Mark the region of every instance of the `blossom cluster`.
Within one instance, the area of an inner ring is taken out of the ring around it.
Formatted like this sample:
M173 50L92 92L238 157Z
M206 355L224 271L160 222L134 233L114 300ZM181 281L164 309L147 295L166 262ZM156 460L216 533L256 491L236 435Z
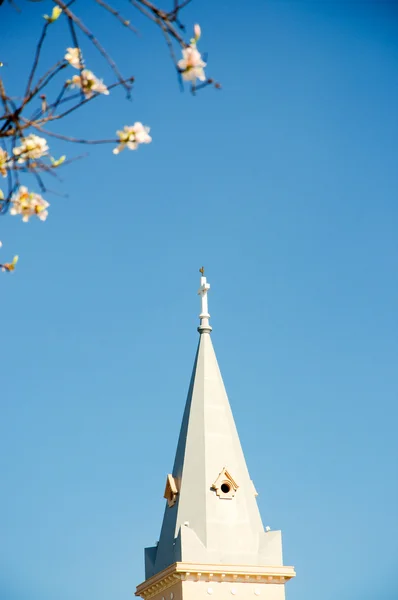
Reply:
M17 145L8 151L0 147L0 176L7 177L10 170L21 171L30 171L37 175L41 183L37 171L56 168L64 162L67 157L63 156L56 160L49 153L49 148L46 139L35 134L30 134L24 137L19 128ZM48 216L49 203L39 194L28 190L26 186L20 185L16 176L17 183L13 186L11 178L9 195L6 201L3 193L0 188L0 207L3 213L10 205L10 214L22 216L22 222L28 222L31 217L36 217L41 221L45 221ZM67 63L78 72L66 82L66 87L80 89L86 101L98 94L109 95L109 88L93 72L85 67L82 52L79 47L68 47L61 67L65 67ZM194 36L186 46L182 41L182 57L177 64L177 68L183 79L192 83L193 89L197 80L206 82L205 70L206 64L196 46L201 36L201 30L199 25L194 25ZM116 156L125 149L136 150L140 144L151 144L150 128L137 120L133 125L125 125L122 129L117 131L117 146L112 150ZM43 15L46 22L45 28L56 21L64 11L59 6L55 6L50 15ZM11 272L15 269L18 258L17 254L10 263L0 263L0 270ZM50 112L46 99L46 95L42 95L41 113L44 117L48 113L51 118L54 111ZM33 120L30 124L37 130L42 131L40 124L47 119L39 119L36 124ZM47 161L41 161L42 157L47 157ZM59 137L66 139L64 135Z
M35 161L49 155L49 150L46 139L35 134L31 134L20 138L18 146L14 147L10 155L5 149L0 148L0 176L6 177L8 169L12 168L11 163L23 164L29 161ZM77 47L68 47L63 59L71 66L79 71L66 83L72 87L81 89L86 99L90 99L96 94L109 95L108 87L90 70L85 67L81 49ZM22 215L22 221L28 222L31 217L36 217L43 222L47 219L49 203L39 194L29 191L26 186L21 185L17 190L12 193L10 200L10 215ZM190 82L194 85L196 80L207 81L204 69L207 65L197 47L197 43L201 36L201 30L199 25L194 26L194 37L190 40L190 44L182 48L182 58L178 61L177 65L183 79ZM137 121L132 125L125 125L122 129L117 131L118 145L112 152L117 155L126 148L136 150L139 145L151 143L150 128ZM50 16L43 15L47 22L52 24L61 15L62 9L55 7ZM0 270L13 271L19 256L15 256L11 263L0 264ZM55 168L61 165L65 160L65 155L56 160L49 156L50 161L49 168ZM45 165L32 163L31 167L45 168ZM0 189L0 205L4 198L4 194Z
M71 80L71 87L76 87L82 89L84 94L87 99L91 98L95 93L101 93L99 94L109 95L109 91L105 84L99 79L95 76L93 72L87 69L83 69L79 75L74 75Z
M194 30L194 38L190 40L190 45L182 49L183 58L177 63L184 80L195 82L196 80L205 81L206 79L204 68L206 64L202 59L201 53L197 50L197 43L201 35L201 30L199 25L195 25Z
M81 52L80 48L67 48L67 51L64 57L71 66L77 69L82 69L83 67L83 61Z
M13 149L13 153L18 159L17 163L23 163L29 159L38 159L48 154L49 147L48 149L47 141L43 138L34 134L31 134L21 140L21 145Z
M49 203L38 194L33 192L29 192L26 186L20 186L18 190L12 195L11 200L12 206L10 210L10 215L22 215L22 219L24 222L28 222L30 217L37 216L42 221L47 220Z
M141 122L137 122L132 126L124 126L123 130L118 130L117 133L119 138L120 144L113 151L114 154L118 154L126 147L131 150L137 149L139 144L148 144L153 140L149 134L150 128L145 126Z
M83 58L80 48L68 48L64 58L70 65L80 71L80 75L74 75L70 81L71 88L72 87L80 88L87 99L91 98L95 93L109 95L109 90L102 80L98 79L91 70L83 68Z

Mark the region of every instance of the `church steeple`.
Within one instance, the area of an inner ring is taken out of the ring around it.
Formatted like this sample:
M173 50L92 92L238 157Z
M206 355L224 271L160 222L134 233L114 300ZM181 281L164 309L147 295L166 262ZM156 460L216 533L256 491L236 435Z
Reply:
M271 599L284 599L284 583L295 575L293 567L283 567L281 536L280 531L264 531L256 499L257 494L249 473L211 340L207 296L210 287L202 270L200 285L201 307L199 331L200 336L179 437L172 473L167 476L165 492L166 504L160 537L157 546L145 550L146 581L137 588L137 595L147 598L158 596L156 585L164 589L176 586L179 580L181 587L186 579L197 583L210 582L222 584L233 583L235 591L243 584L247 593L247 584L256 585L257 596L265 583L275 589ZM188 589L177 587L178 596L190 596Z

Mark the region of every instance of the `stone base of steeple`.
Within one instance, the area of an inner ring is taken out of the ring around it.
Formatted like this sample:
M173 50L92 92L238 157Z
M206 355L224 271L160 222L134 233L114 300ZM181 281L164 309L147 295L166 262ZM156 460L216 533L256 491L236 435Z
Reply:
M194 600L211 596L221 600L229 600L235 595L242 598L258 597L267 600L284 600L285 596L284 584L295 576L294 568L286 566L250 566L197 564L178 562L158 573L138 586L135 595L141 597L145 600Z

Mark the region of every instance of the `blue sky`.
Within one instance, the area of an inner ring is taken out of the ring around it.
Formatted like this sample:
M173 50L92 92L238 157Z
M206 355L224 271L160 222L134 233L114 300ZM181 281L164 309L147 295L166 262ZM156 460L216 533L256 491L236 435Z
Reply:
M64 122L68 134L112 138L116 129L139 120L151 126L153 144L114 157L109 146L90 148L90 156L64 170L64 184L50 184L68 198L46 195L51 204L48 221L25 224L10 215L1 220L2 258L19 253L18 271L0 279L3 312L0 447L1 492L0 597L5 600L126 600L143 578L143 548L157 541L162 518L164 478L170 472L197 342L199 267L204 263L212 288L209 300L214 344L266 525L283 530L285 563L296 565L297 579L287 585L287 600L331 599L396 600L398 587L394 577L398 560L397 401L398 117L398 8L393 2L194 1L185 14L186 25L202 24L201 50L208 53L208 74L222 82L222 91L207 89L196 97L180 92L161 35L131 10L130 14L142 33L137 39L85 2L81 13L125 72L137 77L132 103L121 92L102 98ZM0 9L0 49L6 83L17 95L48 3L20 2L24 12L17 16L7 4ZM56 59L70 42L60 21L49 39L47 60ZM113 77L94 50L82 44L91 68L109 84ZM82 148L52 143L54 154L78 155Z

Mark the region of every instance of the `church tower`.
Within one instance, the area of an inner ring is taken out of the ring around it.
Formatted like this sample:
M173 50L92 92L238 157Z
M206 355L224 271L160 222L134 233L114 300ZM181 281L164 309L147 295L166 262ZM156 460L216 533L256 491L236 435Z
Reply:
M256 499L257 493L250 477L211 340L207 296L210 287L202 269L201 284L198 293L201 297L201 309L199 331L200 336L178 442L172 474L167 475L164 495L167 501L159 541L156 546L145 549L145 581L137 587L136 594L146 600L195 600L213 596L215 600L259 598L266 600L285 600L285 583L296 575L293 567L283 565L281 531L264 530Z

